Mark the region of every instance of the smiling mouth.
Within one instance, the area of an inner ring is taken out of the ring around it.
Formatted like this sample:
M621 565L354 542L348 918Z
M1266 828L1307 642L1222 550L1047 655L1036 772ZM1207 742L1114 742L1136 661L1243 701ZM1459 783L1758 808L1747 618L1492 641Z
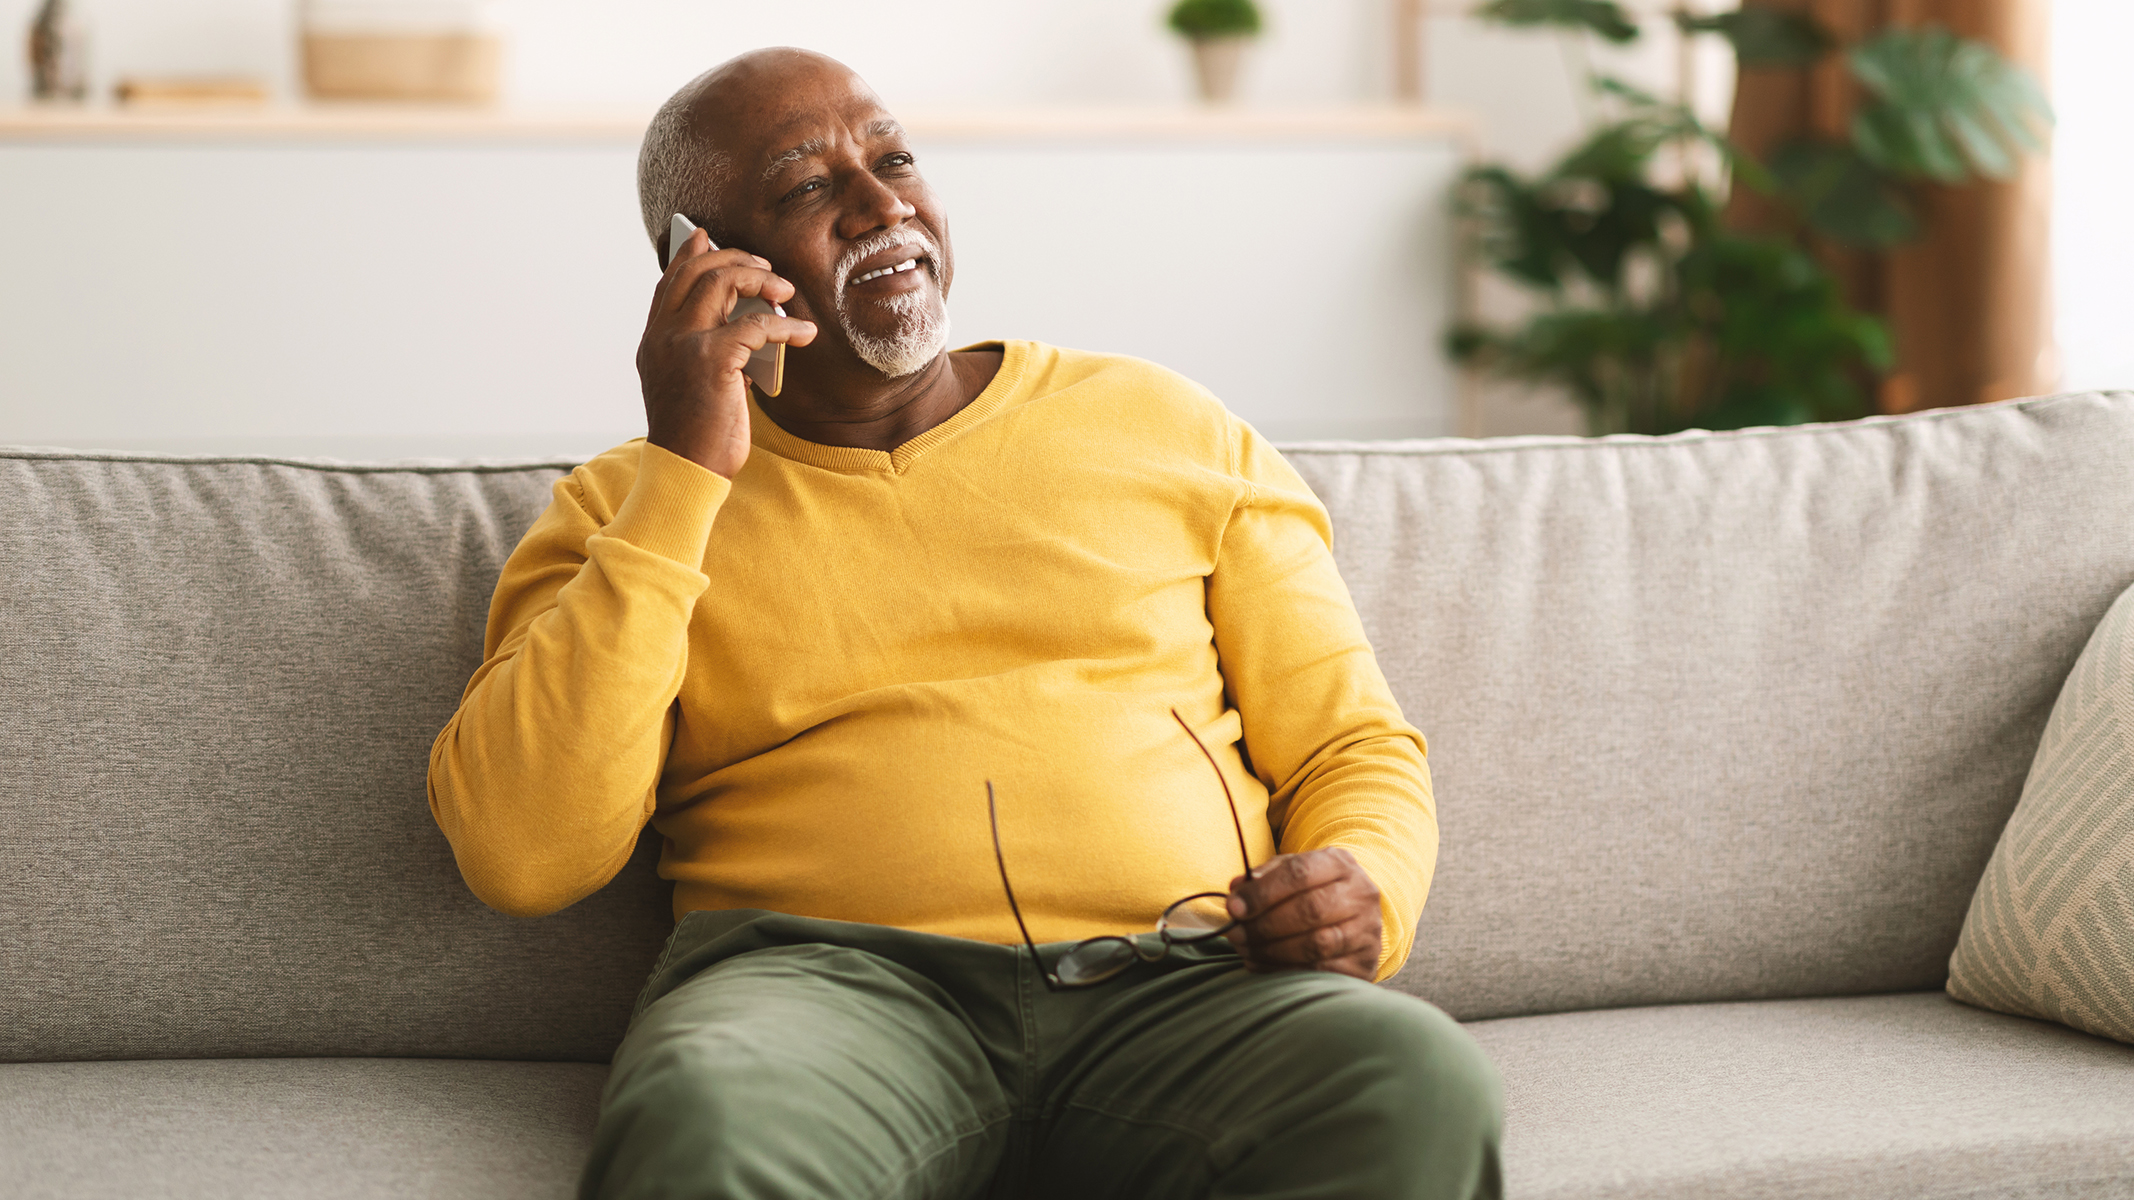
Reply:
M850 282L855 285L894 274L916 270L920 262L920 255L903 261L874 269L854 276Z

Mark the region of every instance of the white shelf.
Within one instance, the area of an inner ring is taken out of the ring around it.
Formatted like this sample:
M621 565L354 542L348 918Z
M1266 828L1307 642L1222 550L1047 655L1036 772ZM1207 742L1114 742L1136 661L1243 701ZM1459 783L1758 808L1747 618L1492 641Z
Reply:
M638 142L650 114L642 111L551 111L410 106L317 104L246 107L35 107L0 109L0 144L248 142ZM1421 140L1471 142L1474 125L1464 113L1439 109L1387 106L1313 109L1181 108L1102 108L915 110L899 115L914 137L932 140L981 141L1172 141Z

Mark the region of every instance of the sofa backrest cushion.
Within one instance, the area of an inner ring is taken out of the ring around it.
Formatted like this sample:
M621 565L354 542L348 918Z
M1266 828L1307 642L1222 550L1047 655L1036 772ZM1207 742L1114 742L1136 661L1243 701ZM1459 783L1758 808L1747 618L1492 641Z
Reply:
M1338 556L1390 681L1431 745L1444 841L1435 887L1401 985L1465 1018L1612 1005L1937 988L1974 885L2016 797L2058 687L2113 596L2134 582L2134 395L2064 397L1836 426L1665 437L1291 447L1290 458L1331 507ZM494 575L567 463L366 467L0 451L0 690L0 1060L331 1054L605 1059L671 923L649 844L609 889L555 916L527 922L491 913L468 894L423 801L427 750L475 665Z
M568 465L368 469L239 460L173 460L0 451L0 693L0 1060L337 1055L606 1059L672 920L647 852L602 894L551 919L522 921L487 910L466 889L425 805L426 752L479 660L483 622L497 570Z
M1670 436L1290 447L1289 457L1333 511L1337 555L1385 671L1409 718L1429 739L1443 837L1437 875L1401 986L1468 1018L1607 1006L1939 988L1973 890L2018 796L2052 703L2092 629L2134 575L2134 393L2074 395L1829 426Z

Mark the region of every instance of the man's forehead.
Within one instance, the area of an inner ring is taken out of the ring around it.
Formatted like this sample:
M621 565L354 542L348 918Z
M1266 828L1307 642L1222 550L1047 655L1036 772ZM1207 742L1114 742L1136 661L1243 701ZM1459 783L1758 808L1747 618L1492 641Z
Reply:
M854 137L863 142L905 136L901 124L875 106L869 105L870 115L862 116L855 124L849 120L837 120L821 114L813 114L788 121L767 139L762 178L767 180L793 164L823 155L835 144L836 131L825 127L836 124L851 129Z

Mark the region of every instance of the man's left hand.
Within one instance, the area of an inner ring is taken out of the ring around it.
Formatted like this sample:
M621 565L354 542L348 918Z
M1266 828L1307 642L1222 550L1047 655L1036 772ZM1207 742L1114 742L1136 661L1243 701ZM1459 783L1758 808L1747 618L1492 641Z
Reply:
M1379 965L1383 935L1379 890L1346 848L1328 848L1278 856L1231 883L1229 911L1241 923L1226 934L1250 970L1309 969L1341 973L1371 980Z

